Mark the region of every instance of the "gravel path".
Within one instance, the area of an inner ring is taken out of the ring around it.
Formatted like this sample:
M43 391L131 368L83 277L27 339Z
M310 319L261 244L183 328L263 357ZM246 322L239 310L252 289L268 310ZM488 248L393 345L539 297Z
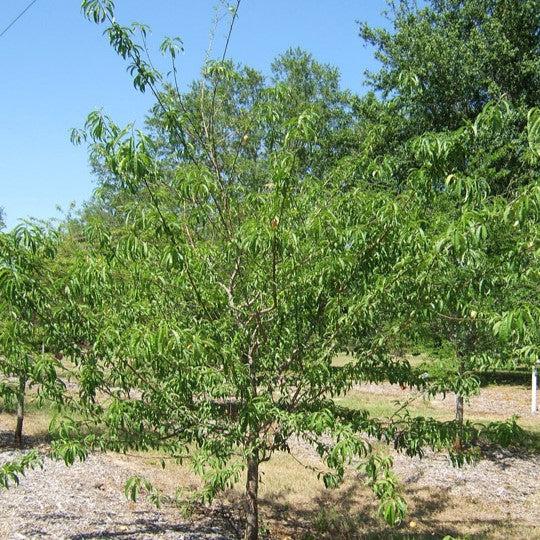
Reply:
M402 455L395 456L395 470L405 486L413 486L416 490L427 486L433 493L451 497L458 500L462 498L501 509L501 512L510 515L513 520L522 519L540 527L540 487L539 483L540 457L531 455L516 456L506 451L498 451L496 454L484 459L473 465L469 465L459 468L452 466L447 456L439 454L432 454L423 459L412 459Z
M159 510L144 501L132 503L125 499L122 488L126 478L134 474L136 466L140 474L146 474L142 463L123 463L121 456L99 454L90 457L84 462L67 467L62 463L45 459L44 468L29 471L19 486L0 493L0 539L26 539L135 539L232 540L238 537L223 512L210 508L189 521L183 521L177 509L168 506ZM434 505L438 499L455 501L462 498L476 505L479 512L498 512L497 519L519 521L536 529L540 524L540 493L538 485L539 456L518 456L505 452L500 453L475 465L458 469L453 467L445 456L432 454L420 460L398 455L395 460L395 468L407 492L429 490ZM16 458L21 452L11 450L0 454L0 462ZM311 451L298 443L294 449L308 458Z
M89 457L85 462L68 467L61 463L45 459L44 468L30 471L17 487L0 493L0 539L67 539L76 540L106 538L135 539L230 540L234 538L222 517L209 508L207 515L198 516L196 521L183 521L175 508L166 508L159 510L143 501L132 503L126 500L122 490L125 480L134 473L131 468L123 465L119 458L108 455L97 455ZM0 454L0 462L16 458L21 452L10 451Z

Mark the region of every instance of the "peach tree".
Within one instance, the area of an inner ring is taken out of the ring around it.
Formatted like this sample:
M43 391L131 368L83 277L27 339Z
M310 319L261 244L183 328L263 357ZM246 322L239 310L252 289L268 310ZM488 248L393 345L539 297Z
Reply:
M43 395L60 397L62 393L62 384L57 377L55 360L44 354L49 338L48 329L52 323L55 302L58 297L53 269L57 245L57 233L46 226L33 223L16 226L12 231L0 233L0 372L2 376L0 383L0 394L6 405L16 404L17 416L14 438L16 443L20 445L22 440L26 389L30 385L36 385Z
M78 394L66 400L67 408L56 426L55 452L69 463L91 450L158 450L165 460L189 461L204 483L194 497L207 502L245 475L246 539L258 539L259 466L279 451L295 452L297 438L312 446L321 459L319 476L327 487L338 486L349 466L362 469L380 502L380 512L390 524L401 521L406 508L391 470L391 460L374 450L373 441L381 440L410 455L422 455L425 448L441 449L450 446L458 430L478 428L398 413L386 419L337 406L335 399L359 383L388 381L429 391L429 384L405 360L388 355L389 344L419 317L425 294L425 284L418 278L430 270L421 195L414 184L395 192L377 184L348 182L348 168L318 159L316 169L305 158L328 143L319 139L328 127L318 108L307 100L285 115L276 104L286 102L291 90L285 83L267 90L273 97L245 110L245 125L273 125L271 148L262 140L248 152L243 152L247 133L216 129L216 113L221 104L220 86L237 77L233 66L223 58L205 65L211 86L201 86L201 108L187 111L181 93L146 57L148 28L138 23L126 28L116 21L111 1L84 0L84 15L105 27L105 33L116 52L126 60L136 89L153 93L162 118L159 134L118 125L101 112L90 113L84 129L73 133L75 142L88 141L93 159L119 192L107 202L113 221L90 214L82 229L81 248L72 257L63 288L65 300L56 313L54 337L60 341L78 385ZM170 76L176 76L176 61L181 45L178 39L166 39L161 48L171 62ZM131 478L125 489L133 499L143 486L157 501L160 494L142 478ZM337 353L348 353L352 361L340 368L332 362ZM176 153L173 160L162 155L163 139ZM238 13L239 1L231 11L230 35Z

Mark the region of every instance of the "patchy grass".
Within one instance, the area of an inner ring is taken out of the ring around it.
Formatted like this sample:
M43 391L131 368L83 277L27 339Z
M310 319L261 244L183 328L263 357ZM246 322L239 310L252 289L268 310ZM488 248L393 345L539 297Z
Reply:
M46 404L40 404L30 399L25 408L25 415L23 427L23 445L31 447L47 445L49 442L49 435L48 431L53 413L53 409ZM16 423L16 415L14 411L0 409L0 449L13 446L13 434Z
M486 377L486 380L496 379L497 384L483 384L479 395L471 397L465 404L465 418L480 422L501 421L517 416L519 425L526 431L530 440L525 444L540 453L540 414L534 416L530 412L530 384L516 384L511 377L507 377L507 372L501 372L499 376ZM335 400L344 407L366 410L375 416L390 416L404 402L414 396L414 392L401 388L397 385L382 384L378 385L365 384L356 386L346 395ZM455 399L453 393L427 401L417 393L417 397L407 408L411 415L429 416L442 421L454 419ZM421 368L433 364L434 360L422 352L405 355L407 359L413 367ZM332 364L335 367L342 367L353 360L349 355L337 355ZM520 379L522 374L517 374L515 378Z

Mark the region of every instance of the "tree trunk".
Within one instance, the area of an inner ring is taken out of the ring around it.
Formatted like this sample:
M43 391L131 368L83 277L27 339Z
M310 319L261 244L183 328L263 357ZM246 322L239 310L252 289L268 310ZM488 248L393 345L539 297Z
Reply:
M464 417L464 396L457 394L455 404L455 419L458 424L459 431L454 443L454 447L456 451L461 451L463 447L463 443L461 433L461 429L463 425ZM458 353L459 361L458 371L460 378L463 374L465 369L465 364L463 358L463 356Z
M463 424L464 416L464 400L463 396L458 394L456 397L456 420L459 424ZM465 363L464 359L463 354L458 351L459 364L458 365L458 374L461 379L465 371Z
M14 434L14 438L15 444L22 446L22 437L24 417L25 396L26 380L26 376L19 376L19 386L17 394L17 417L16 426Z
M457 395L456 396L456 407L455 409L456 413L456 417L455 415L456 420L459 424L463 424L464 416L464 400L463 396Z
M258 493L259 471L259 464L258 453L255 451L248 459L247 473L246 492L247 507L246 516L246 528L244 538L244 540L258 540L259 534L258 511Z

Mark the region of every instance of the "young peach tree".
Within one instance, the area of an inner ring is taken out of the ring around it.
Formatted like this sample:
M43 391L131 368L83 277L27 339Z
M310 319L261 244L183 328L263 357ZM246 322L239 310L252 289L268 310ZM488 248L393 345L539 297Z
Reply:
M246 522L245 539L258 539L259 467L277 451L295 452L294 438L310 443L321 458L320 478L328 488L340 484L348 466L362 468L381 503L380 512L392 524L402 519L406 507L391 471L391 461L374 451L373 440L381 440L410 455L421 455L425 447L440 449L450 445L458 430L477 428L402 414L379 418L338 406L334 400L358 383L387 381L425 389L428 383L404 360L388 355L388 344L418 317L425 289L417 277L429 271L421 203L415 186L394 191L369 183L350 184L347 169L321 159L322 134L328 129L320 108L307 99L292 110L284 106L293 94L286 82L264 90L263 99L242 110L243 129L229 129L215 120L223 102L222 86L238 77L232 65L223 59L206 64L207 84L201 85L201 100L186 107L183 94L147 60L146 26L123 27L116 21L111 1L85 0L82 6L87 17L104 26L113 48L128 62L136 89L153 92L161 116L159 134L120 127L100 112L90 113L84 130L74 133L75 141L89 141L93 160L117 191L107 202L115 224L92 214L84 227L85 245L74 258L64 288L66 301L57 314L56 337L62 341L78 383L78 399L69 399L71 410L57 426L56 452L69 462L93 449L156 451L177 461L189 461L205 482L196 496L206 502L245 475ZM179 40L166 39L161 47L172 63L171 76L175 77ZM250 127L272 125L271 139L249 140ZM143 479L130 479L126 491L134 498L142 486L151 489ZM337 353L348 353L353 360L341 368L332 364ZM230 11L232 29L240 2ZM177 153L163 157L163 146Z
M26 390L29 385L37 385L40 390L51 391L57 395L61 395L62 387L61 382L57 379L55 362L44 354L48 338L48 329L52 322L53 304L57 295L52 267L56 252L57 240L55 232L39 224L23 224L8 232L0 232L0 373L2 377L0 381L0 396L7 405L16 404L17 416L14 434L15 443L20 445L22 441Z

